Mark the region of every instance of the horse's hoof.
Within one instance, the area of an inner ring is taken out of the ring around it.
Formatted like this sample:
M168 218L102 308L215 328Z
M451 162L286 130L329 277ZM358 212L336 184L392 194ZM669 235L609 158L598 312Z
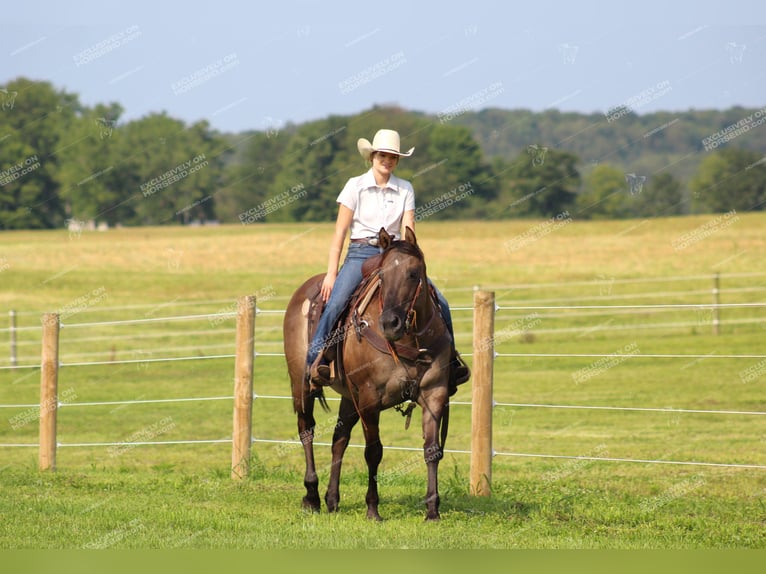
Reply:
M308 510L315 513L319 513L321 507L319 501L313 501L307 498L308 497L303 497L302 504L303 509Z
M377 511L371 512L373 511L368 511L367 516L368 519L373 521L382 522L383 520L381 516L379 515Z
M428 514L425 519L426 521L431 522L431 521L435 522L440 521L441 518L439 513L437 512L436 514L432 515Z
M339 507L340 497L332 497L325 495L325 503L327 507L328 512L333 513L338 511Z

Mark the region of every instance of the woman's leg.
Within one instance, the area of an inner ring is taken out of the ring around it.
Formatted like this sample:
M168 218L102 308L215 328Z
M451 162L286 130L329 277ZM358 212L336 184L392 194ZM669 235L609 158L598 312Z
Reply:
M453 341L455 340L454 331L451 313L449 308L449 304L444 296L433 283L429 279L429 283L434 291L437 297L439 304L441 308L441 313Z
M456 351L454 329L448 302L444 296L433 283L429 280L438 300L441 309L441 313L452 339L452 359L450 365L451 370L450 377L449 393L451 397L457 390L457 386L466 382L470 377L470 370Z
M365 245L351 244L343 264L340 269L332 290L330 297L325 306L313 338L309 346L307 357L307 365L313 364L319 354L325 347L328 342L332 330L354 291L361 281L362 277L361 268L364 261L379 252L377 248Z

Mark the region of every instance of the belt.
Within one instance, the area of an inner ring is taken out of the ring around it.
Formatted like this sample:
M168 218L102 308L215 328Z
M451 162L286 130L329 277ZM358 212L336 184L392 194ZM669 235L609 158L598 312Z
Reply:
M362 244L372 246L378 246L379 241L377 237L369 237L367 238L359 238L350 240L351 243Z

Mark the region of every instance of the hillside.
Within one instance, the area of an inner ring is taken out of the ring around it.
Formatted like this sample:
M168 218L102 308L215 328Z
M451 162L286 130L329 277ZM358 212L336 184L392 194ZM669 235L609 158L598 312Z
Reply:
M392 106L375 106L353 115L337 115L297 125L290 124L237 134L218 134L205 120L189 125L163 112L124 122L119 103L84 106L77 95L56 89L52 84L20 78L8 83L6 91L21 94L0 118L0 229L81 227L89 222L132 226L200 223L210 221L249 223L332 220L336 212L335 197L348 179L367 169L355 148L359 137L371 139L381 126L399 130L404 146L417 148L414 155L401 161L396 174L413 182L421 219L512 219L522 217L553 217L572 210L581 218L633 218L695 213L760 211L766 203L766 166L762 155L766 145L766 108L668 112L637 115L626 107L595 114L489 109L474 112L459 107L448 114L428 114Z
M481 146L485 156L513 157L523 152L529 145L536 144L570 152L578 156L581 172L598 163L610 163L631 172L650 174L665 169L683 181L689 180L706 154L703 143L704 139L752 115L755 124L763 110L736 107L725 110L705 110L665 111L637 115L631 112L618 118L604 114L584 114L554 110L537 113L527 110L486 109L476 112L468 112L452 120L455 124L468 127ZM732 144L745 149L761 152L766 148L766 129L751 129Z

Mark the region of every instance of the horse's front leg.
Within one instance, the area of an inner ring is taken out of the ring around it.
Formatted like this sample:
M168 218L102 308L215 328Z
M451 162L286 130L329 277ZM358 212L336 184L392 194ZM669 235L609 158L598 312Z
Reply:
M334 431L332 441L332 460L328 488L325 497L325 501L330 512L337 511L340 499L339 490L340 478L342 462L344 454L349 442L351 430L358 420L359 416L351 400L342 397L339 409L337 422Z
M426 520L440 520L439 508L440 500L438 489L438 466L443 454L442 446L440 442L440 429L447 399L447 393L446 388L439 388L425 396L421 395L420 403L423 409L423 418L422 422L424 442L424 457L427 469L426 515Z
M368 488L366 496L367 510L367 518L379 521L382 519L378 512L379 500L377 485L378 474L378 470L383 454L383 446L380 440L379 427L380 412L376 409L372 409L365 414L363 419L365 439L365 458L368 468Z

